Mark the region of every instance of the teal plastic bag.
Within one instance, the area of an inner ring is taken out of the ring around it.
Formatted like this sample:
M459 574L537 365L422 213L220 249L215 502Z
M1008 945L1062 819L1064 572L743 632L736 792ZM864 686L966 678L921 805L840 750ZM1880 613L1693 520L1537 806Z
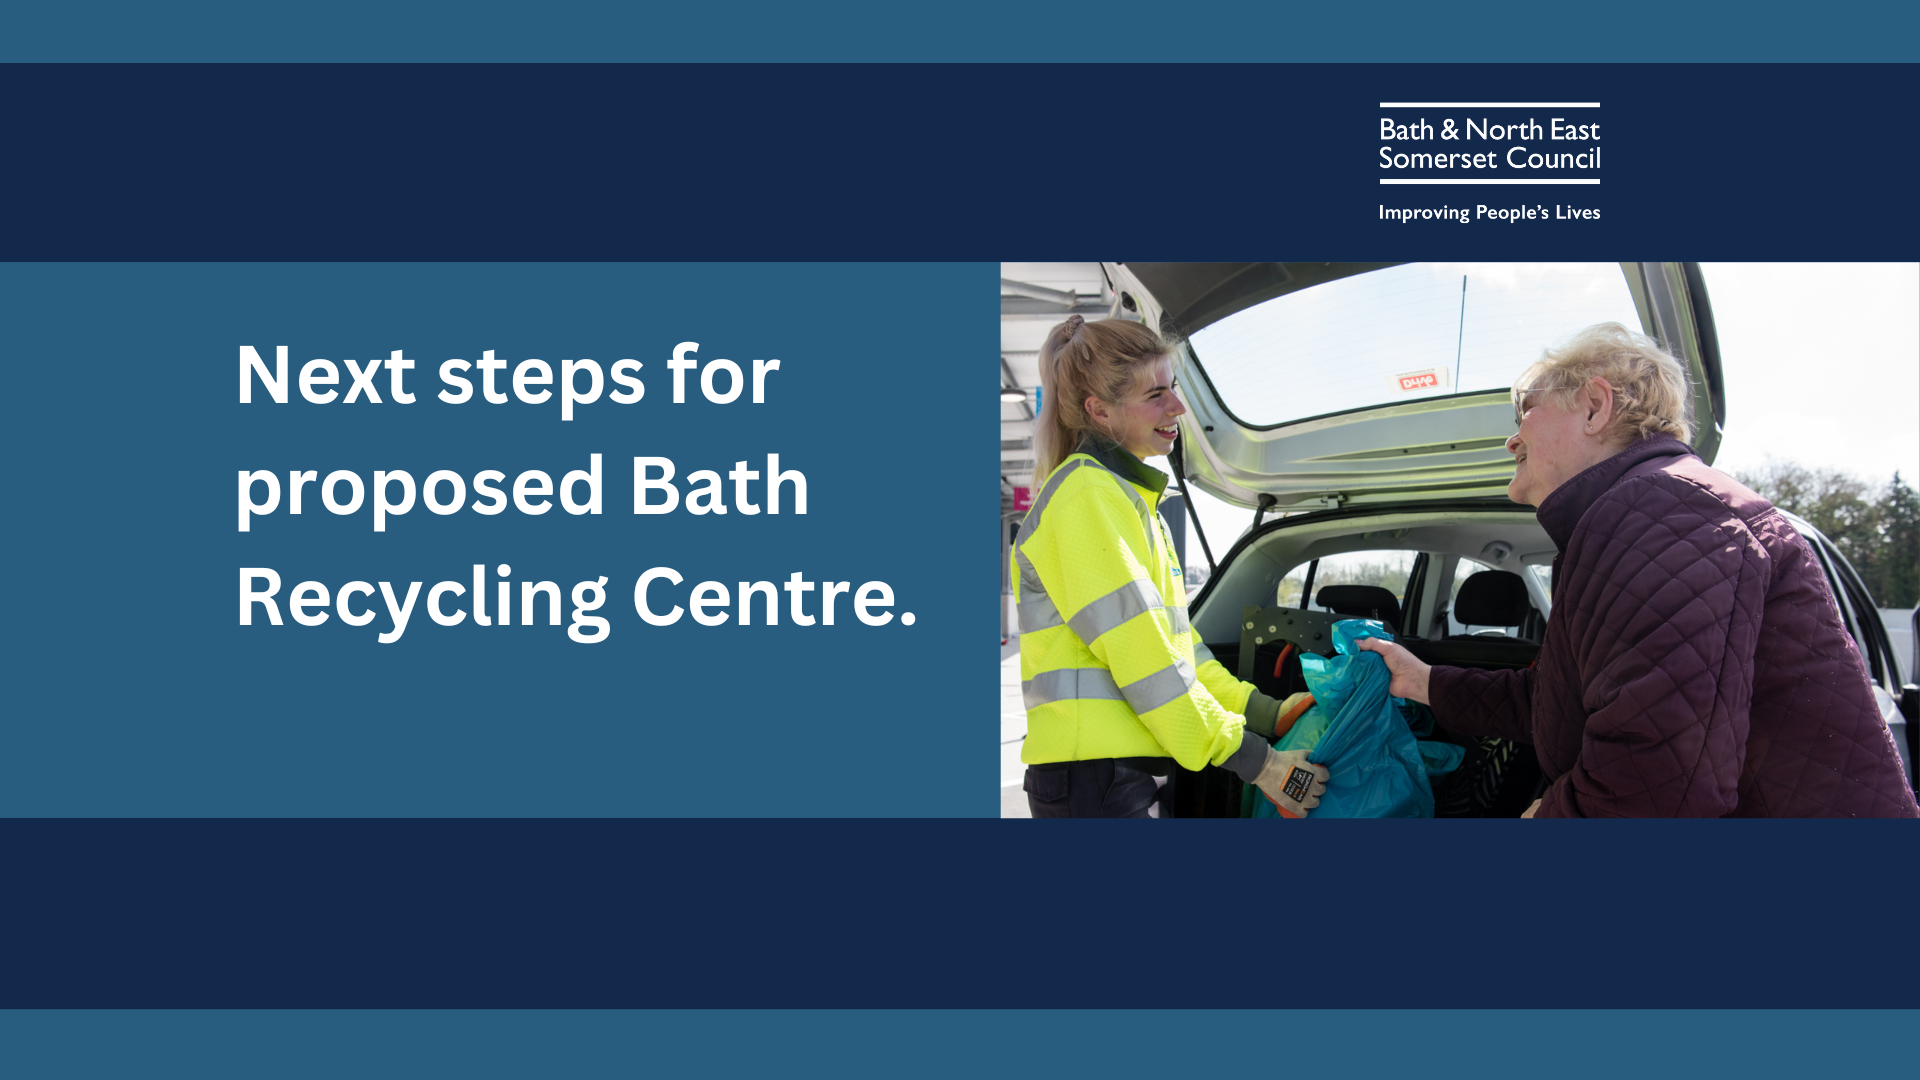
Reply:
M1458 745L1436 741L1419 741L1417 747L1424 761L1430 784L1433 777L1445 775L1454 771L1464 762L1465 748Z
M1381 656L1355 648L1356 639L1372 636L1391 641L1393 637L1379 621L1353 619L1335 622L1332 634L1336 655L1330 659L1308 654L1301 657L1303 674L1316 703L1275 747L1280 750L1310 750L1309 760L1328 767L1330 776L1326 792L1309 817L1433 817L1434 801L1428 777L1429 768L1405 717L1389 694L1390 675ZM1278 810L1262 796L1255 800L1254 817L1279 817Z

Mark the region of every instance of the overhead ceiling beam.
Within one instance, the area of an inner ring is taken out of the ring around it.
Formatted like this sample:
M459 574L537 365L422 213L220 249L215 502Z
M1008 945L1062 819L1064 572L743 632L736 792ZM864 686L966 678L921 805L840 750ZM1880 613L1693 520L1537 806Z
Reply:
M1082 301L1077 293L1030 284L1003 277L1001 280L1003 292L1060 305L1063 309L1077 306Z

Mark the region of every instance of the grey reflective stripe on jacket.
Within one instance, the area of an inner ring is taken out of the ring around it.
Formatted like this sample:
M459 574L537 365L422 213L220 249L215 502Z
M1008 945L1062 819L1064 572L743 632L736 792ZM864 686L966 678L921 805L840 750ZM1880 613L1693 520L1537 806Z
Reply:
M1195 679L1193 668L1182 660L1123 687L1117 686L1106 668L1059 669L1041 673L1022 683L1024 705L1029 710L1060 701L1097 699L1125 701L1137 715L1146 713L1179 699L1188 693Z
M1087 699L1130 700L1115 683L1110 672L1103 668L1083 668L1079 669L1058 669L1037 674L1035 678L1022 682L1024 705L1029 710L1058 701Z
M1050 628L1063 622L1057 608L1048 596L1035 567L1017 545L1014 556L1020 571L1020 600L1017 609L1019 631L1024 634ZM1050 477L1038 494L1033 505L1022 520L1020 534L1023 542L1038 530L1044 510L1066 478L1078 469L1094 463L1088 460L1069 460Z
M1168 606L1163 603L1156 588L1148 581L1137 579L1120 589L1088 605L1068 623L1083 642L1090 644L1098 636L1145 612L1160 609L1167 613L1172 634L1192 631L1185 606ZM1034 600L1022 600L1017 606L1018 627L1021 633L1031 633L1061 625L1064 621L1050 597L1042 593ZM1022 596L1026 595L1027 586L1023 577Z
M1063 621L1056 607L1050 599L1043 594L1033 601L1022 601L1017 607L1018 629L1023 634L1030 633L1061 625ZM1023 581L1022 594L1026 595L1026 587Z
M1067 624L1081 640L1090 646L1099 636L1137 616L1163 607L1159 592L1149 580L1137 579L1084 606Z
M1143 612L1166 606L1151 581L1138 580L1092 603L1075 616L1071 628L1087 645L1106 631ZM1160 558L1157 522L1132 483L1094 460L1084 458L1066 462L1043 486L1019 528L1022 538L1030 537L1039 527L1044 510L1066 478L1080 467L1095 466L1114 476L1140 516L1153 560ZM1020 601L1016 608L1018 628L1024 634L1059 626L1064 621L1031 562L1016 545L1015 558L1020 570ZM1184 608L1167 609L1176 632L1189 626ZM1129 590L1144 590L1130 596Z
M1178 661L1120 689L1121 693L1137 715L1143 715L1185 695L1193 685L1195 678L1194 668L1184 660Z

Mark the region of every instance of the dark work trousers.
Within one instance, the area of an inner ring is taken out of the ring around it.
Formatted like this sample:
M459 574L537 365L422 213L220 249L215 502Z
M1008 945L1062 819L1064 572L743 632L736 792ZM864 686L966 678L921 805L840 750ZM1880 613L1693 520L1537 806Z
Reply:
M1161 790L1155 775L1163 776L1173 767L1170 759L1130 758L1089 760L1033 765L1027 767L1024 784L1032 818L1142 818L1151 816L1149 812Z

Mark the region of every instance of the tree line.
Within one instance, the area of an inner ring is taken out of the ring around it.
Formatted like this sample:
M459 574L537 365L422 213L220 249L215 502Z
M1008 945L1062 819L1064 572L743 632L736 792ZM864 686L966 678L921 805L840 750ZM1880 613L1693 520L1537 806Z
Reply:
M1920 494L1896 473L1886 485L1877 487L1843 471L1770 461L1763 470L1735 472L1734 477L1779 507L1806 519L1824 533L1854 567L1878 604L1891 608L1920 607Z

